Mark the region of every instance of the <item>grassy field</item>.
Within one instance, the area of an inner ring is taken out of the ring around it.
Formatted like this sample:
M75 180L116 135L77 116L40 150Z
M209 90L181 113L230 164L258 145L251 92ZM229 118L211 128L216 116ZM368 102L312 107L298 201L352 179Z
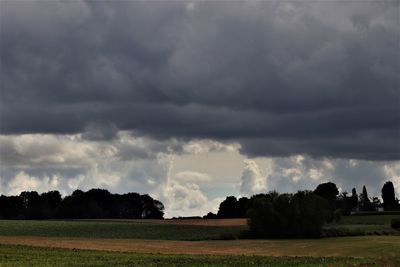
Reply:
M247 228L245 219L231 219L229 220L76 220L54 221L46 221L4 220L0 220L0 236L36 236L59 237L113 238L142 239L183 240L203 240L226 239L234 239L241 236L241 232ZM382 235L399 235L400 231L393 230L390 226L391 218L400 217L399 215L372 215L368 216L346 216L338 223L325 226L325 236L332 236Z
M218 239L233 236L238 236L240 232L246 228L246 226L213 226L191 225L168 224L150 223L132 223L113 221L41 221L9 220L0 220L0 236L36 236L59 237L77 237L100 238L119 238L142 239L182 240L201 240Z
M393 218L400 218L400 215L365 215L361 216L343 216L340 222L327 225L325 227L324 236L349 236L372 235L399 235L400 231L391 228L390 223Z
M96 266L100 267L113 266L274 266L278 267L303 266L375 266L395 266L396 262L391 259L363 259L328 257L272 257L250 256L231 256L187 255L169 255L143 254L81 250L38 248L22 246L6 245L0 245L0 266L7 267L42 266Z

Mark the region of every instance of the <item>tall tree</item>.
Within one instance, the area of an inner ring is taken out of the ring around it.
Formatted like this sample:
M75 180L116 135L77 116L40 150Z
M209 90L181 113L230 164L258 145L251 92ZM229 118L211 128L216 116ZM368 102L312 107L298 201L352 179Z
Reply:
M61 195L59 191L48 191L50 192L42 193L40 196L42 205L43 213L43 218L55 218L58 212L58 209L61 203L62 199Z
M359 201L360 207L362 211L369 211L373 210L373 205L372 205L370 200L368 196L367 190L364 184L362 192L360 195Z
M224 201L220 203L219 209L217 215L220 218L234 218L238 216L237 213L237 201L236 197L232 196L228 196Z
M247 215L247 208L249 201L250 200L246 197L242 197L238 200L237 205L237 217L241 218L245 218Z
M355 188L352 189L352 194L350 204L351 207L349 207L353 210L357 208L358 202L358 196Z
M396 203L394 187L392 182L390 180L383 185L381 192L383 194L381 195L383 200L383 206L385 211L390 210L395 210L396 208Z
M35 191L23 191L25 192L21 192L20 197L22 198L24 210L24 217L27 219L42 219L43 217L43 212L41 200L40 195Z
M328 201L330 210L334 210L335 208L335 203L336 197L339 193L337 186L334 183L330 182L326 182L328 183L323 183L317 186L318 187L314 190L314 194L316 194Z
M283 194L271 193L266 195L262 194L256 195L251 198L251 205L248 212L250 220L248 222L251 233L256 237L318 237L321 233L323 224L326 220L327 211L326 200L311 192L307 191L300 191L295 194Z

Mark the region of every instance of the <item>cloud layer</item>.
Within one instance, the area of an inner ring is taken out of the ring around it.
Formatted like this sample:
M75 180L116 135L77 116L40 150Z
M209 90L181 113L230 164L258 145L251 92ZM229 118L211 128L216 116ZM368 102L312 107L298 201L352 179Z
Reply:
M95 140L108 140L114 138L118 130L134 130L139 134L161 140L175 138L189 140L196 138L240 142L242 153L251 156L286 156L304 154L319 158L326 157L383 160L400 159L399 55L399 3L395 1L351 1L347 3L331 1L302 1L184 2L122 1L114 2L92 1L6 1L1 1L0 32L1 38L0 59L1 87L0 110L0 129L3 134L39 133L68 134L85 133L85 138ZM123 155L142 151L125 151Z
M222 143L210 140L179 141L175 139L163 141L135 135L133 132L119 131L112 140L87 140L84 134L67 135L39 134L9 135L0 137L0 194L18 194L23 191L35 190L41 192L58 189L62 194L69 194L76 189L105 188L113 192L123 193L130 192L148 193L163 202L166 207L166 217L203 215L210 211L216 211L220 202L228 195L245 196L275 190L281 192L294 192L305 189L312 190L319 184L330 181L336 183L340 190L349 192L354 186L359 192L365 184L371 196L380 196L380 190L386 181L391 180L395 185L397 197L400 195L400 161L381 162L341 159L316 159L303 155L273 158L262 157L249 159L239 153L240 145L233 143Z
M391 1L179 1L19 1L1 0L0 5L0 193L16 194L24 190L48 191L55 188L65 194L77 188L103 187L115 192L133 191L150 194L166 203L167 216L199 215L216 209L219 202L227 195L247 195L272 190L291 192L301 189L312 189L321 182L333 181L345 192L366 185L372 195L378 195L384 182L391 179L400 195L400 32L399 1Z

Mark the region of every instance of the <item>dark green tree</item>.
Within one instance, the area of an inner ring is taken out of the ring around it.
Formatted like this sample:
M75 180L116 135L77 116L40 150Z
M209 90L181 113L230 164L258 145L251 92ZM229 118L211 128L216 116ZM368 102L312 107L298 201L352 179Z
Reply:
M385 211L394 210L396 209L396 203L394 187L392 182L390 180L383 185L381 192L383 194L381 195L383 200L383 206Z
M358 196L355 188L352 189L352 194L350 204L350 208L351 210L355 210L357 208L358 204Z
M220 218L233 218L237 217L237 206L238 206L236 197L232 196L228 196L224 201L220 203L219 209L217 215Z
M328 183L323 183L317 186L317 187L314 191L314 193L327 200L329 204L331 209L333 210L335 209L335 205L334 205L336 198L339 193L337 186L334 183L330 182L326 182Z
M337 208L336 205L336 198L339 193L337 186L334 183L330 182L326 182L328 183L323 183L317 186L317 187L314 191L314 193L327 201L329 210L327 218L327 222L330 222L334 220L334 213Z
M323 224L326 220L327 212L327 201L312 192L306 191L300 191L295 194L279 194L275 193L267 194L260 194L252 197L248 213L249 215L249 227L252 234L256 237L318 237L321 233Z
M40 196L42 205L43 213L43 218L55 218L57 215L59 207L61 203L62 199L61 195L59 191L50 191L48 192L42 193Z
M20 196L22 200L24 209L23 214L26 219L41 219L44 217L43 212L41 199L39 194L35 191L23 191L25 192L21 192Z
M359 202L360 210L365 211L371 211L373 210L373 206L368 196L367 190L364 184L363 189L361 195L360 193Z
M240 218L246 218L247 216L247 208L249 201L250 200L246 197L242 197L238 200L237 205L237 217Z

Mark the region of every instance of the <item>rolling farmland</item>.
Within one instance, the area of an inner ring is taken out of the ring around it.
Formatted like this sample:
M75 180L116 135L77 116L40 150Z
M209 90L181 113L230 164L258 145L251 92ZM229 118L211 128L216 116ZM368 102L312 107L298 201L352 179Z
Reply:
M161 266L165 265L212 266L387 266L397 266L400 253L400 235L392 234L310 239L274 239L270 240L238 239L242 231L246 229L246 220L241 219L217 220L198 220L74 220L52 221L18 221L6 220L0 221L0 266L65 266L107 266L111 265L124 266ZM389 217L385 218L377 216L364 216L356 218L347 217L334 227L355 228L365 226L387 228ZM85 261L79 261L80 257Z

